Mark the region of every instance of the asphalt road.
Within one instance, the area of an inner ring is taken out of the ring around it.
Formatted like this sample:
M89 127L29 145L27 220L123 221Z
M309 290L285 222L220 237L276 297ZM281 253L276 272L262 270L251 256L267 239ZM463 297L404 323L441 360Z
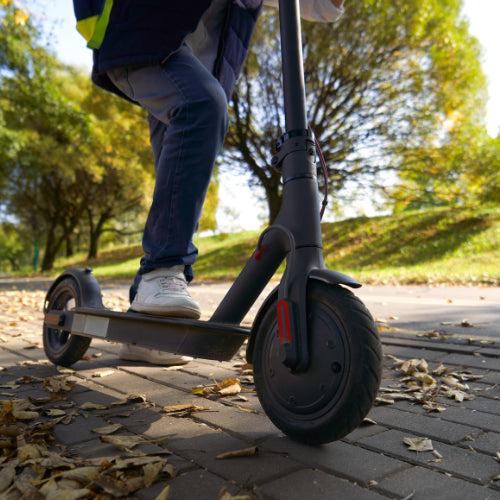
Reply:
M368 308L376 320L388 326L413 332L436 332L468 338L500 338L500 287L413 286L364 286L355 292ZM201 304L204 318L208 319L228 290L229 284L225 283L215 284L191 284L190 289L191 293ZM52 281L44 279L22 279L0 278L0 291L10 289L46 290ZM104 295L110 294L128 297L128 283L124 281L119 282L101 282L101 288ZM265 296L276 285L269 285L245 319L247 323L252 321L260 304Z

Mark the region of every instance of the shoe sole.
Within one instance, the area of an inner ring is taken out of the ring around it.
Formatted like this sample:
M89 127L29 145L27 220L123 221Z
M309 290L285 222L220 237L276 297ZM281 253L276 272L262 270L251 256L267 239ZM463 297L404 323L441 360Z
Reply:
M163 306L144 305L136 304L132 304L131 307L132 311L148 314L159 316L172 317L184 318L189 319L199 319L202 313L198 310L193 308L184 307L181 309L178 307L174 308L170 308Z

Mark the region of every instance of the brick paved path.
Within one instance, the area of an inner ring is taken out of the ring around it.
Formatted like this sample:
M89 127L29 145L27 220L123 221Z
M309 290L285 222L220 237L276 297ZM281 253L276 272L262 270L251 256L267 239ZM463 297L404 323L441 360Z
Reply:
M167 440L139 444L135 449L158 455L169 449L170 475L163 471L152 486L135 491L131 497L151 500L170 484L169 499L218 499L224 487L230 494L255 499L356 499L473 500L500 499L500 344L402 334L397 331L381 331L384 353L384 372L380 403L368 414L371 420L343 440L318 447L311 447L293 442L274 427L262 411L249 376L241 374L241 357L222 363L198 359L177 370L120 361L116 356L119 345L93 340L86 359L74 365L74 373L63 376L75 383L62 401L56 399L38 406L40 410L60 407L69 417L55 425L53 449L62 455L95 458L128 454L100 441L93 429L119 422L124 428L117 434L138 435L149 441L168 436ZM48 394L44 379L60 374L45 358L42 345L41 309L44 291L0 291L0 381L2 402L17 399L39 398ZM221 381L230 377L241 377L243 390L239 395L209 399L191 395L192 387ZM421 383L414 376L419 372L432 377L442 389L426 401L417 402L412 388ZM191 404L211 409L180 417L165 413L164 406ZM425 437L431 439L433 451L411 451L403 438ZM257 446L256 455L218 460L218 454L250 447ZM405 376L403 361L423 358L429 367ZM143 394L147 400L112 406L130 394ZM112 293L107 301L110 307L125 307L125 298ZM88 402L104 405L102 409L81 409ZM443 381L449 376L462 385L452 388ZM40 411L39 422L54 421L45 411ZM0 465L0 482L6 466L7 462ZM434 406L432 412L422 406L424 402Z

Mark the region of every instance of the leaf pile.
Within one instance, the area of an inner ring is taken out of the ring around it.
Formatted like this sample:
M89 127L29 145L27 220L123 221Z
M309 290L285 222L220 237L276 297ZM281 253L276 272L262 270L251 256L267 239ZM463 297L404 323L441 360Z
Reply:
M197 386L192 389L191 393L203 397L208 397L212 396L217 397L232 396L240 393L242 389L241 382L237 379L233 378L229 378L219 383L216 382L213 384Z
M414 359L402 360L390 355L385 356L393 361L393 368L401 374L399 383L393 388L380 388L381 395L377 399L377 404L392 404L397 400L408 400L422 405L425 410L441 412L447 409L435 401L439 396L444 396L459 402L475 399L467 382L482 379L482 375L475 375L466 370L456 371L441 364L429 374L428 363L423 359Z
M150 487L155 481L172 477L174 472L165 455L171 454L167 450L151 455L131 449L138 444L162 440L145 441L140 436L110 436L123 427L118 424L93 429L100 435L101 441L114 445L125 455L94 459L86 459L71 455L61 446L56 443L53 433L56 426L70 423L77 415L87 416L86 411L109 408L89 402L78 406L73 402L67 402L66 398L74 383L64 374L41 379L26 376L16 380L16 385L39 382L49 393L46 397L24 399L16 398L0 400L0 498L9 500L26 499L47 499L52 500L91 499L108 500L125 497L140 489ZM167 498L168 490L164 490L157 498ZM138 399L132 395L123 404Z

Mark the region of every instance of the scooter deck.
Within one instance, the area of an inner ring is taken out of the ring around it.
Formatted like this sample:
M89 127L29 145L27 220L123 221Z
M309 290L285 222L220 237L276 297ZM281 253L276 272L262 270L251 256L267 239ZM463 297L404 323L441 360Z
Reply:
M47 326L74 334L111 341L136 345L173 353L208 359L223 361L229 360L236 354L243 343L250 336L250 330L236 325L178 318L155 316L145 314L116 312L110 310L84 307L78 307L68 311L53 310L46 313L44 321Z

